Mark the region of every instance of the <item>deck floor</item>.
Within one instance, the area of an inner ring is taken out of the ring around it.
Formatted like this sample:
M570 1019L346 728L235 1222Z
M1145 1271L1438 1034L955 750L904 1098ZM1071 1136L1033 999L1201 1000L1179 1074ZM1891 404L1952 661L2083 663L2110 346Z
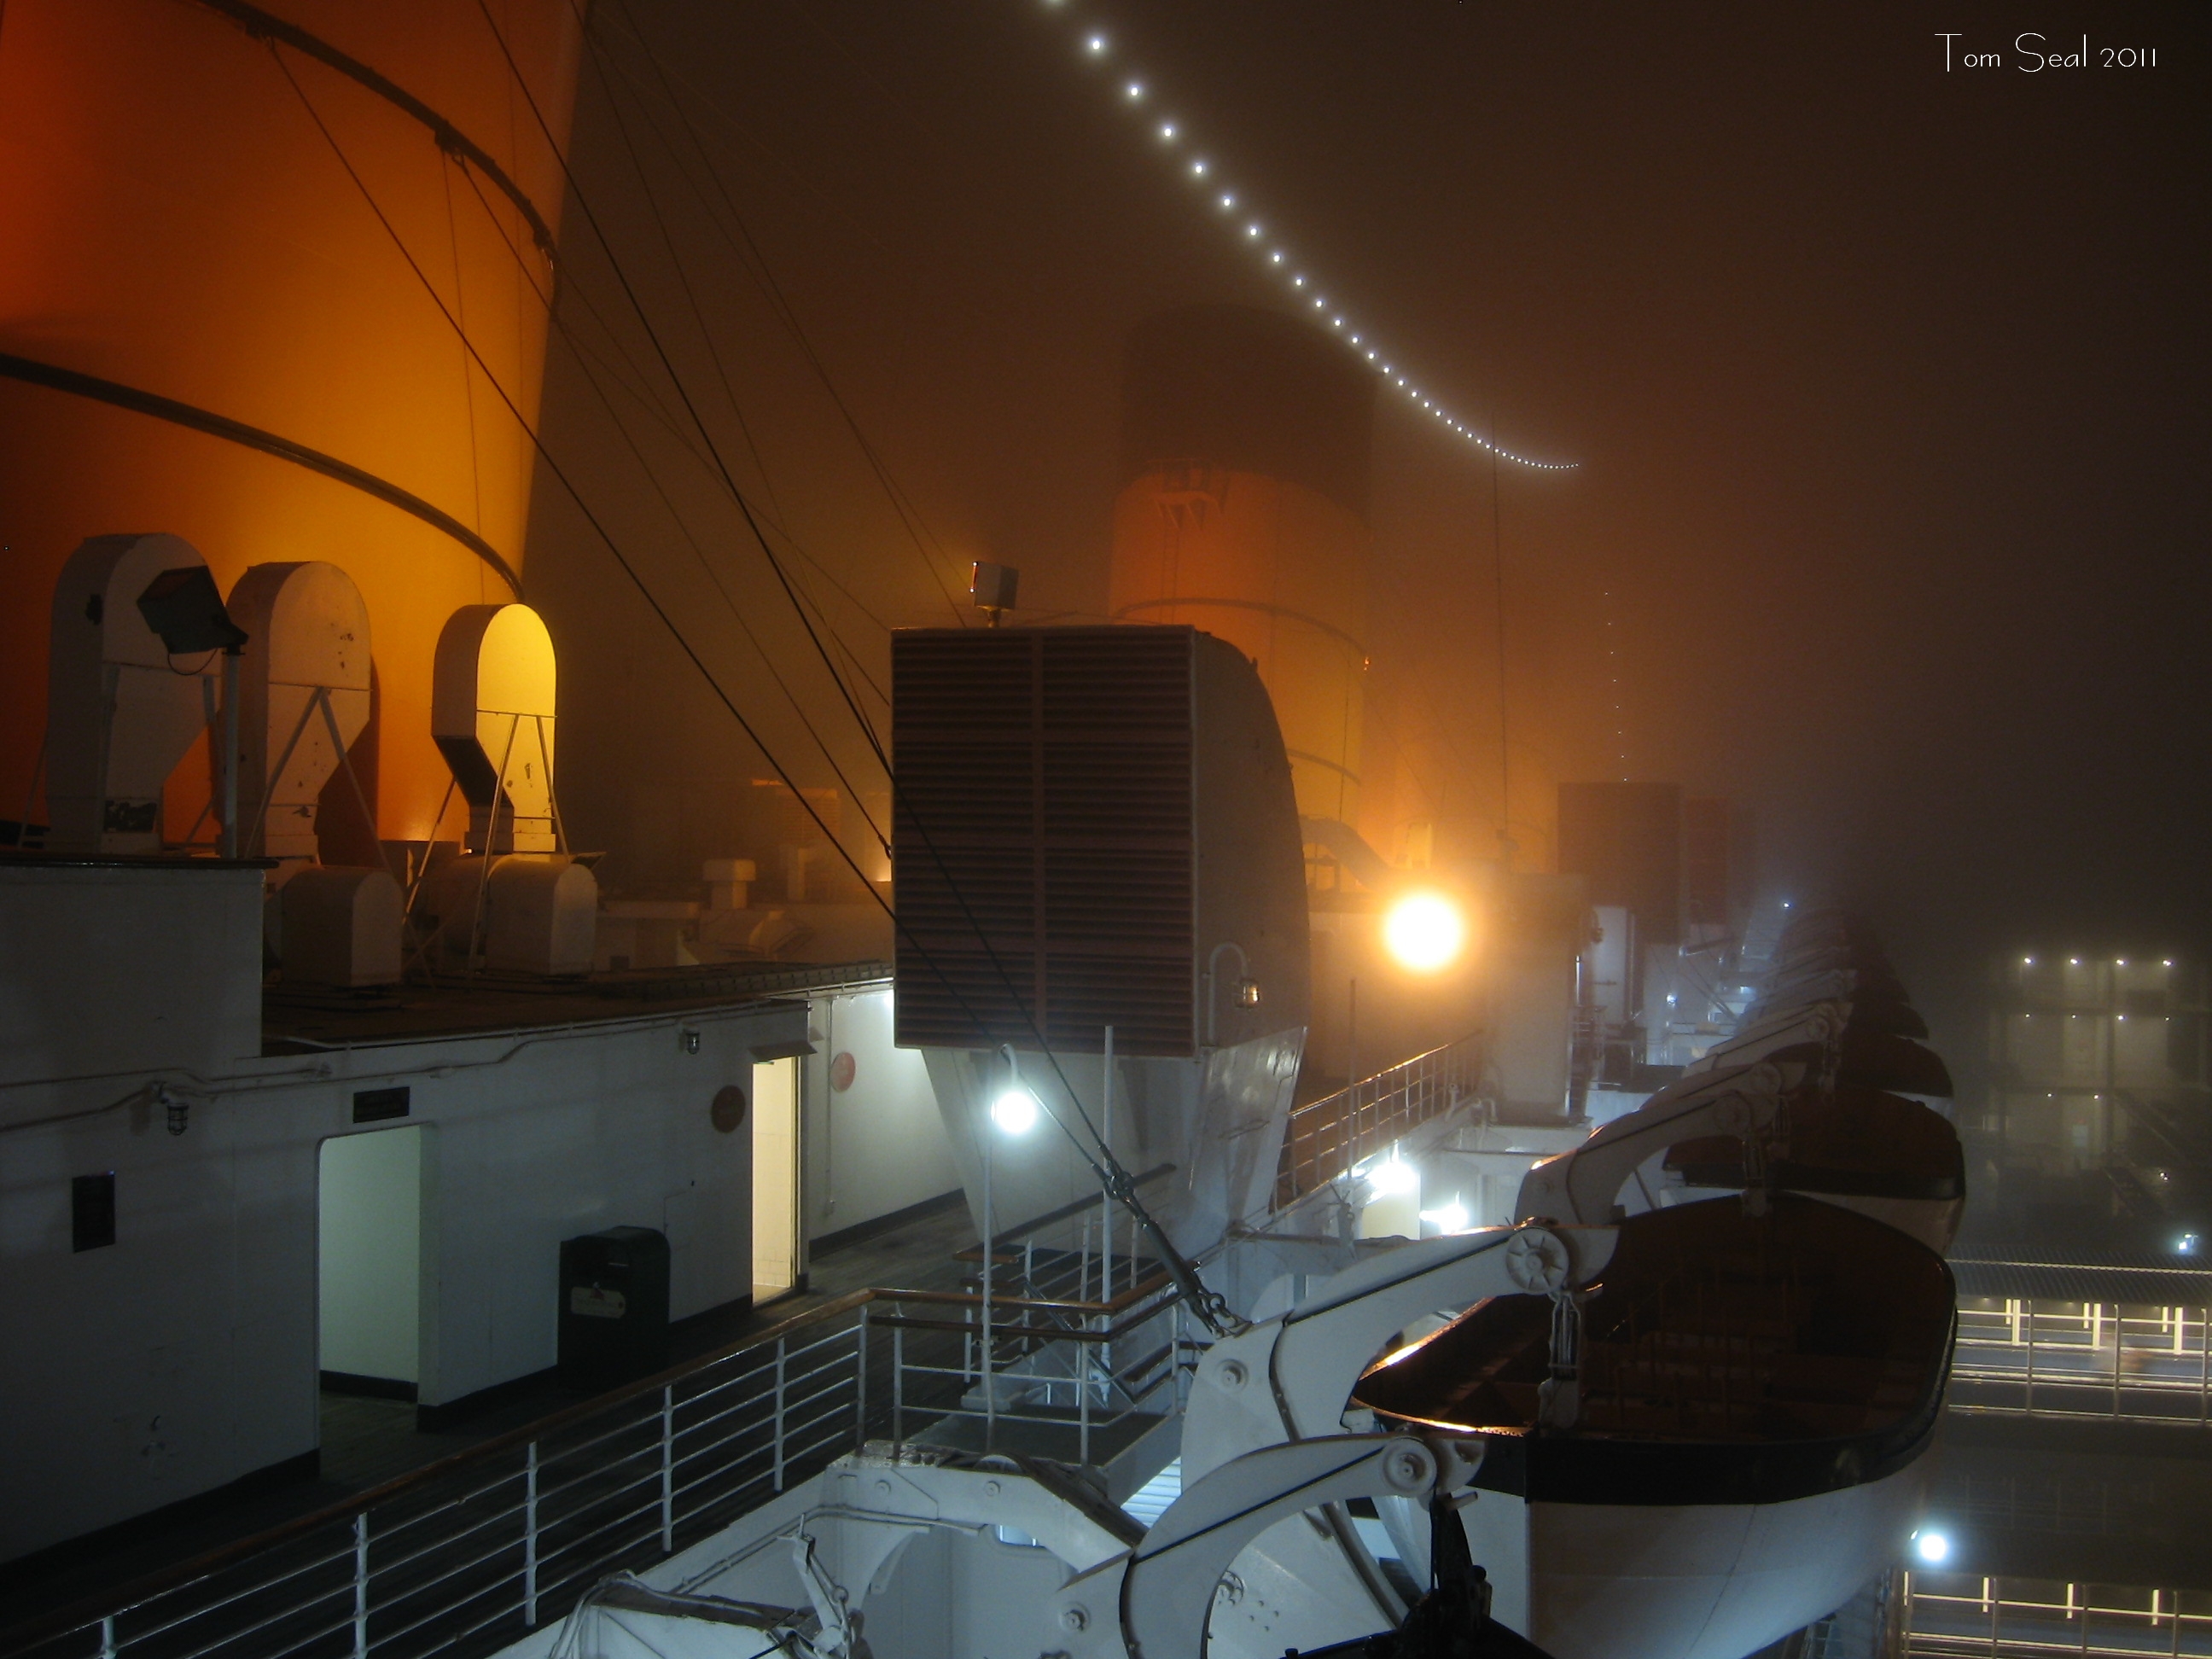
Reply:
M437 1431L421 1430L412 1402L325 1391L322 1395L319 1468L316 1475L250 1490L229 1489L0 1566L0 1630L331 1504L561 1409L581 1397L547 1373L532 1378L497 1403ZM685 1322L672 1333L672 1356L676 1364L710 1352L853 1290L874 1286L956 1291L963 1271L955 1255L978 1242L966 1204L956 1204L812 1259L807 1289L733 1312Z

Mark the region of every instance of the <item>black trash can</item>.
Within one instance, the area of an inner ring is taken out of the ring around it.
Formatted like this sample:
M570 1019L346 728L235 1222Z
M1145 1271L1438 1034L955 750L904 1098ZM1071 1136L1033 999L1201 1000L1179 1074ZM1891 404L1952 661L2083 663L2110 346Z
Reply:
M603 1391L666 1368L669 1359L670 1249L665 1236L652 1229L623 1226L564 1240L561 1245L557 1370L563 1384L590 1392Z

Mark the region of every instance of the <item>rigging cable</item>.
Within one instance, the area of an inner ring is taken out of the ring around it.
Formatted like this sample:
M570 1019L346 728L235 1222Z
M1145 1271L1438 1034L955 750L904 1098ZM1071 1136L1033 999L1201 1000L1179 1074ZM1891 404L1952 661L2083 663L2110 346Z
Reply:
M623 3L629 33L651 66L673 113L685 132L736 231L735 236L714 212L711 202L693 185L708 219L730 246L793 338L848 428L959 627L969 626L968 615L945 586L938 561L953 562L865 432L775 276L698 131L676 93L674 78ZM594 21L606 13L594 11Z
M428 298L454 332L543 461L677 645L744 734L793 794L794 798L918 957L930 968L980 1031L985 1028L981 1018L846 849L647 584L458 322L283 58L276 41L269 41L272 61ZM1196 1317L1218 1335L1241 1324L1220 1295L1209 1290L1138 1196L1133 1182L1103 1139L1028 1009L1017 997L1016 1003L1080 1120L1099 1146L1095 1157L1049 1103L1038 1103L1108 1193L1122 1206L1152 1241Z
M586 380L653 490L731 612L733 620L760 657L771 678L787 700L800 723L841 784L854 799L871 831L888 854L889 841L859 803L859 794L797 696L755 633L665 486L647 459L634 434L617 412L605 386L584 359L584 349L556 312L550 297L538 289L520 252L494 216L493 226L516 259L560 335L577 354ZM488 216L490 211L489 201L484 203ZM673 432L681 441L681 432Z
M890 766L880 740L822 642L820 637L729 468L643 306L542 112L485 0L477 0L477 6L538 129L556 157L564 177L611 271L641 324L678 397L714 459L716 468L802 626L829 672L832 682L888 774ZM648 199L658 219L659 207Z

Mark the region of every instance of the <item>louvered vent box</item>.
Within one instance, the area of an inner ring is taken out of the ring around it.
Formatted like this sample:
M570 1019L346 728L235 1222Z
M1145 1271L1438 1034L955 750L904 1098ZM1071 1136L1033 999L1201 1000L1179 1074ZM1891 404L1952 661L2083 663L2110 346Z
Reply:
M898 915L896 1040L901 1046L1097 1053L1111 1023L1118 1054L1181 1058L1307 1023L1309 963L1302 848L1288 764L1272 707L1250 661L1220 640L1187 627L1133 626L903 631L894 636L895 872Z

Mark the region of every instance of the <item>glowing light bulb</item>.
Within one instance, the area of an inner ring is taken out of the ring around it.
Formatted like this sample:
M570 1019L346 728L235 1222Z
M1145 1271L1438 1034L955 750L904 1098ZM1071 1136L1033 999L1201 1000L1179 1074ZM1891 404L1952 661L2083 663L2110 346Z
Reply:
M1376 1197L1399 1196L1418 1192L1419 1184L1419 1170L1400 1160L1395 1148L1388 1158L1370 1167L1365 1177L1373 1195Z
M1462 425L1425 402L1452 430L1506 459L1535 469L1551 471L1570 470L1576 464L1539 463L1476 438ZM1086 55L1100 59L1111 53L1111 40L1103 31L1080 36ZM1129 79L1122 84L1125 100L1133 104L1146 100L1149 88L1139 79ZM1173 144L1181 137L1178 123L1164 120L1155 130L1160 142ZM1202 158L1192 161L1191 176L1204 179L1211 170L1209 162ZM1218 200L1222 211L1234 211L1239 204L1236 196L1224 192ZM1245 228L1248 239L1255 240L1264 234L1262 227L1255 222ZM1287 257L1282 250L1273 250L1269 257L1271 264L1283 265ZM1294 277L1293 286L1303 289L1308 285L1303 275ZM1061 8L1065 0L1043 0L1043 3L1056 9ZM1344 328L1342 318L1332 319L1332 327ZM1362 341L1358 334L1348 336L1355 346ZM1390 366L1382 363L1382 373L1391 375ZM1325 308L1327 301L1316 300L1316 309ZM1370 352L1369 361L1376 361Z
M1419 1212L1419 1219L1435 1224L1442 1234L1455 1235L1468 1231L1471 1218L1460 1195L1455 1193L1453 1199L1447 1204L1437 1209Z
M991 1119L1002 1133L1014 1136L1024 1134L1036 1125L1040 1109L1036 1097L1024 1088L1008 1089L994 1100L990 1109Z
M1441 893L1415 891L1399 899L1384 918L1383 941L1390 953L1402 966L1417 972L1434 972L1447 967L1459 957L1466 943L1466 922L1459 907Z
M1950 1540L1942 1532L1924 1531L1915 1534L1914 1541L1915 1554L1923 1562L1932 1565L1939 1564L1948 1559L1951 1553Z

